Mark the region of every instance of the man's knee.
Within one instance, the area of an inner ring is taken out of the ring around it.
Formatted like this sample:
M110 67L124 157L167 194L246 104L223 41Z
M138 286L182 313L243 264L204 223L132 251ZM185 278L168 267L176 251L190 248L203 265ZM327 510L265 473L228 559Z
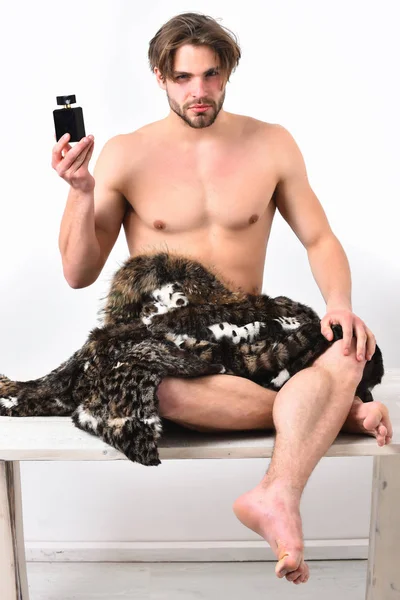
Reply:
M164 378L159 385L157 389L157 396L159 403L159 412L160 416L167 418L179 417L184 403L188 407L191 402L195 402L195 398L198 397L199 386L203 387L208 385L211 379L226 377L226 375L218 374L214 375L187 378L182 378L169 376Z
M162 380L157 389L157 396L159 403L159 412L160 416L168 418L174 416L181 394L181 384L182 380L174 377L167 377Z
M313 362L313 366L319 367L323 368L329 372L334 382L339 383L357 386L362 379L364 368L366 363L366 359L361 361L357 360L357 344L356 337L353 336L349 350L349 354L345 355L343 351L344 345L343 339L338 340Z

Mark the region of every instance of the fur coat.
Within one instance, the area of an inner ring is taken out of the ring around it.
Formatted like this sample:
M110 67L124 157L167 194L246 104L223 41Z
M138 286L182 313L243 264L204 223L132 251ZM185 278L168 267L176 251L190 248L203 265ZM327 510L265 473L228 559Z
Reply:
M322 335L319 316L309 307L284 296L272 298L265 294L253 295L236 289L218 273L189 258L170 252L161 252L130 257L114 274L104 307L101 311L101 326L91 330L85 344L56 369L39 379L21 382L0 375L0 415L17 416L70 416L77 427L99 437L134 461L147 465L160 465L156 440L162 435L162 421L158 412L157 387L165 376L194 377L224 373L247 378L264 387L277 391L298 371L312 365L314 360L343 335L341 325L333 325L334 339L330 342ZM371 361L367 362L356 393L364 402L372 401L371 388L380 383L384 372L381 350L377 347Z

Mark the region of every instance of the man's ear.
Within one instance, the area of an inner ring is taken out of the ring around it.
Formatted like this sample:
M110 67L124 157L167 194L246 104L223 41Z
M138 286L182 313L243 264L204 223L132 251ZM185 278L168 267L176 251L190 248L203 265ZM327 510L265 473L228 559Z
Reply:
M154 67L154 72L156 76L156 79L158 84L161 89L166 90L166 84L164 79L163 79L159 69L157 68L159 67Z

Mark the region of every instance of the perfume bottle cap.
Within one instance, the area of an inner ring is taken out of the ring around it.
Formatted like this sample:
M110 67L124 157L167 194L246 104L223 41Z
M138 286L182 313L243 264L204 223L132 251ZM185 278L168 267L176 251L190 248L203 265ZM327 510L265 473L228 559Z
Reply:
M76 103L76 96L74 95L65 96L67 95L63 96L58 96L56 97L57 103L57 105L64 105Z

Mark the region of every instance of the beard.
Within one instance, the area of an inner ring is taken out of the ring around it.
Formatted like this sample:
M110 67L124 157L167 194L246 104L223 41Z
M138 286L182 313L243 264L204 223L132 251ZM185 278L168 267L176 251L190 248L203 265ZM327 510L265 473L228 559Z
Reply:
M168 95L168 91L166 91L167 97L171 110L181 118L186 123L193 128L199 128L197 129L208 127L214 123L223 105L225 97L225 89L217 104L213 101L204 100L202 103L211 106L206 112L196 114L188 107L182 109L177 102ZM192 102L190 106L193 106L196 102Z

